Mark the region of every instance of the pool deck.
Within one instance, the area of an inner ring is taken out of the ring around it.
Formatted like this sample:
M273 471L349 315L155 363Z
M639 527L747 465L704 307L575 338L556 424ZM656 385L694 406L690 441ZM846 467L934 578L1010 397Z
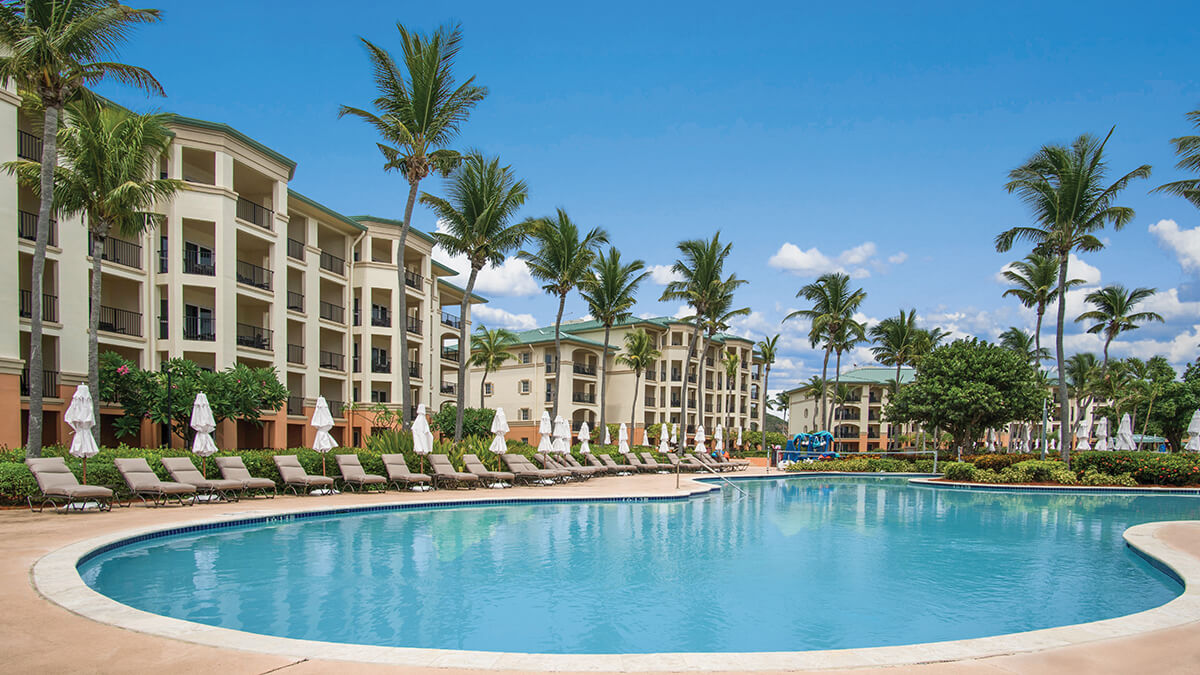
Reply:
M0 510L0 557L5 563L0 570L0 652L5 658L3 670L11 672L124 672L153 669L182 673L250 673L395 672L420 673L496 672L507 661L491 657L488 671L435 667L401 666L266 653L188 642L97 622L51 602L34 587L34 565L53 559L53 552L83 541L135 531L164 528L205 519L225 519L339 507L404 502L455 501L481 499L535 499L674 496L710 489L683 477L677 491L675 475L636 475L595 479L582 484L546 487L421 493L351 494L301 498L295 497L153 509L136 506L107 513L62 514L16 510ZM993 638L990 657L971 656L970 651L941 648L935 645L828 652L819 659L767 653L752 667L758 672L816 672L807 666L826 665L854 673L1127 673L1200 673L1200 591L1193 590L1159 610L1074 628L1049 629L1075 635L1075 640L1045 639L1046 648L1012 654L1003 647L1021 636ZM1185 579L1200 580L1200 521L1133 527L1129 540L1166 561ZM736 672L751 665L740 657L667 654L595 657L590 663L573 662L591 672L656 671ZM536 655L498 655L523 657L510 672L529 672L540 658ZM544 658L545 669L565 672L570 659ZM337 646L329 652L353 655L355 649ZM755 467L737 476L761 475L764 469ZM866 662L879 667L845 668ZM1150 614L1171 620L1149 621Z

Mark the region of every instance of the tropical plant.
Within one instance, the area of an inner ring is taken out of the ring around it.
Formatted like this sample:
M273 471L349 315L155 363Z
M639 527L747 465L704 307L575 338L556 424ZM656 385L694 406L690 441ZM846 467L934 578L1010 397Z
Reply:
M707 378L707 352L716 335L729 329L732 320L740 316L749 316L750 308L733 308L733 294L737 286L742 284L738 279L729 283L723 282L716 287L705 315L692 318L700 323L703 329L699 353L699 373L697 388L702 398Z
M598 247L608 242L607 232L601 228L594 228L583 234L563 209L558 208L555 216L529 221L528 225L531 238L536 247L534 251L522 250L517 254L526 264L533 278L543 283L543 289L558 297L559 302L556 316L554 344L554 366L557 372L561 361L561 324L566 298L587 276L598 253ZM559 407L559 394L562 377L560 372L554 379L553 390L552 416L557 418Z
M1048 351L1042 348L1037 347L1036 334L1032 335L1015 326L1011 326L1001 334L999 345L1023 355L1032 364L1036 366L1040 361L1049 357Z
M1163 322L1163 316L1154 312L1135 312L1136 307L1139 303L1155 294L1157 289L1141 287L1130 291L1120 284L1114 284L1092 292L1085 297L1085 301L1094 308L1076 317L1076 322L1091 321L1096 322L1087 328L1087 332L1093 334L1103 334L1105 339L1103 351L1102 370L1107 371L1109 347L1112 341L1122 333L1140 328L1139 324L1152 321Z
M460 304L460 319L466 317L479 272L487 265L500 265L511 251L519 248L527 235L527 227L523 224L509 225L510 221L527 198L528 190L525 182L516 178L510 167L501 166L497 158L486 158L479 152L469 152L455 171L448 187L448 199L422 193L421 201L432 209L441 223L441 231L432 234L438 243L448 254L465 256L470 268L465 291ZM456 411L462 411L466 404L467 350L459 349L459 361ZM459 325L459 345L466 345L467 325L464 319ZM462 439L462 412L455 424L455 441Z
M402 322L408 318L404 255L420 182L435 170L448 176L461 161L461 156L447 146L453 141L472 110L487 94L487 88L475 85L473 76L456 86L453 69L455 59L461 47L462 35L460 26L441 27L429 35L412 32L397 22L402 51L403 68L389 52L366 39L360 39L367 50L377 95L372 102L375 112L343 105L339 107L338 118L349 115L362 119L373 128L381 138L376 144L384 159L383 170L400 172L409 185L399 242L397 314ZM402 411L412 410L407 330L400 330L400 339ZM460 335L460 369L464 368L465 336ZM459 392L464 390L461 374ZM460 402L466 396L460 392Z
M501 328L490 330L480 323L471 341L471 365L484 368L480 384L480 408L486 408L485 401L486 380L489 373L499 369L505 361L515 357L507 350L518 343L517 336L511 331ZM461 421L456 421L455 432L461 439Z
M1176 165L1177 169L1200 173L1200 135L1187 135L1172 139L1171 143L1175 146L1175 153L1181 157ZM1183 197L1200 209L1200 179L1186 179L1168 183L1152 190L1152 192L1163 192ZM1196 128L1200 130L1200 109L1186 113L1186 117Z
M732 412L734 408L735 396L732 392L735 388L738 369L740 361L738 354L734 349L727 350L721 361L725 372L726 391L730 393L724 394L725 405L724 408L727 412ZM727 416L727 421L731 426L733 422L732 416Z
M452 444L450 448L459 449L459 454L467 439L485 437L490 435L490 428L495 414L495 410L484 408L468 408L462 416L464 439L463 444ZM443 438L448 437L455 429L459 416L456 407L452 404L446 403L430 419L430 425L431 429L439 432Z
M604 349L601 365L600 426L606 425L607 367L611 328L616 324L627 320L631 317L638 285L650 274L644 271L645 263L641 259L623 264L619 251L613 246L607 253L596 256L590 275L585 275L580 283L580 294L588 306L590 315L604 327ZM629 431L632 437L633 429L632 425Z
M1059 292L1058 276L1059 272L1058 261L1052 256L1031 253L1022 260L1011 263L1003 272L1003 277L1014 286L1003 293L1003 297L1012 296L1017 298L1024 307L1035 309L1036 315L1036 322L1033 341L1036 353L1041 353L1040 338L1043 319L1046 307L1055 300ZM1083 283L1083 279L1070 279L1063 285L1066 290Z
M58 162L58 126L66 105L77 98L90 95L87 89L108 77L155 94L164 94L161 85L146 69L112 61L119 46L127 40L135 25L157 21L160 15L157 9L135 9L107 0L26 0L0 4L0 85L15 83L18 89L34 97L42 114L41 129L43 136L37 190L39 205L30 282L31 298L41 298L48 238L53 209L54 175ZM41 456L43 424L43 378L44 368L42 303L31 302L31 328L29 344L29 410L26 448L29 457Z
M1105 244L1095 235L1109 223L1119 231L1135 216L1132 208L1114 205L1116 198L1133 180L1149 177L1150 165L1142 165L1106 186L1107 165L1104 160L1104 149L1112 134L1111 130L1103 141L1087 134L1081 136L1069 146L1045 145L1030 159L1010 172L1006 190L1019 196L1033 211L1036 225L1014 227L998 235L994 243L999 252L1009 251L1017 240L1033 244L1034 252L1056 258L1059 263L1056 330L1056 352L1062 459L1069 462L1070 442L1068 387L1065 376L1064 332L1066 317L1066 290L1069 256L1076 251L1089 252L1101 250Z
M894 365L896 369L894 390L898 391L901 383L901 366L914 364L918 351L922 346L921 340L922 334L916 324L916 309L911 309L906 313L901 309L897 316L885 318L870 329L869 333L875 345L871 350L875 359L883 365Z
M635 428L636 410L638 400L641 396L640 380L643 372L654 367L657 359L661 357L661 352L655 348L655 338L640 327L624 335L625 351L616 357L616 363L630 367L635 373L635 385L631 408L631 418L629 430L631 437ZM644 443L647 437L648 430L644 430L643 437Z
M789 408L790 398L788 392L784 391L779 391L767 404L772 408L779 411L785 411Z
M767 395L770 371L778 356L778 343L780 339L780 334L775 334L758 342L756 346L758 350L763 370L763 384L759 393L761 402L760 408L761 424L760 428L763 436L762 447L767 449Z
M805 397L812 399L813 405L813 415L814 425L817 425L818 403L818 398L824 399L828 386L828 382L818 375L814 375L801 385L801 390Z
M840 365L842 354L847 353L853 349L857 344L866 340L865 333L865 326L852 319L849 321L841 324L837 330L829 334L826 339L835 354L835 369L834 388L835 392L840 390Z
M1079 407L1078 414L1079 419L1083 419L1091 403L1095 398L1100 370L1096 356L1089 352L1079 352L1068 358L1065 373L1072 394L1075 398Z
M828 380L827 374L829 358L834 350L834 338L842 334L847 324L854 321L853 317L867 296L862 289L851 290L850 276L842 273L828 273L819 277L816 281L806 285L799 290L795 297L807 299L813 305L809 308L795 311L785 316L784 321L797 317L810 319L809 341L814 348L821 343L825 349L821 379ZM822 429L827 429L829 425L825 397L822 395L821 410Z

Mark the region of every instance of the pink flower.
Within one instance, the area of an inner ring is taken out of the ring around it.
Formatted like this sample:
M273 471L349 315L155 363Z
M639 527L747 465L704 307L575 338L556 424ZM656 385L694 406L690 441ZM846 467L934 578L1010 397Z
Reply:
M121 375L127 375L130 371L127 365L122 365L117 369L117 373Z

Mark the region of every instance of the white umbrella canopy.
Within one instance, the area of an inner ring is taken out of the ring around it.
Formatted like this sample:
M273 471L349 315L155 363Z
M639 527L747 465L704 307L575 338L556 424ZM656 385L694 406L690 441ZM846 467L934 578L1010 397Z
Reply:
M1108 425L1108 419L1103 417L1097 422L1095 435L1097 439L1095 447L1096 451L1106 451L1110 450L1109 446Z
M739 448L743 447L742 427L739 426L737 434L737 447Z
M544 411L539 424L539 431L540 437L536 452L543 453L547 453L552 451L551 436L553 432L552 422L548 411Z
M678 445L678 434L679 426L677 422L675 425L671 425L670 442L671 445Z
M81 458L83 463L83 481L86 485L86 460L100 452L91 429L95 426L95 419L93 409L93 401L89 388L86 384L80 384L76 389L68 409L64 416L64 420L74 431L69 453L73 456Z
M426 409L424 404L419 404L416 416L411 429L413 437L413 447L414 453L422 456L430 454L433 449L433 434L428 423L426 415Z
M671 450L669 443L669 435L668 424L664 423L660 425L659 436L659 441L658 452L664 454L669 453Z
M706 439L705 433L703 425L697 426L694 436L694 439L696 443L696 452L702 454L707 452L707 450L704 443Z
M1122 416L1119 426L1115 444L1115 449L1119 451L1131 451L1135 449L1136 445L1134 441L1132 427L1132 420L1129 414L1127 413Z
M626 425L623 421L618 428L618 451L623 454L630 452L630 449L628 441L628 430Z
M198 392L194 401L190 422L190 426L196 433L193 440L192 450L194 454L202 458L202 474L206 476L206 458L215 454L218 450L211 435L216 430L216 423L207 397L204 392Z
M329 432L334 426L334 422L326 400L323 396L318 396L316 407L310 425L318 430L313 443L313 449L322 454L322 464L323 476L326 472L325 463L325 455L337 447L337 443Z
M714 439L714 449L720 452L724 452L724 430L722 425L718 423L715 430Z
M989 453L994 452L995 448L995 431L989 428L987 436L987 444L986 449Z
M586 421L581 424L581 425L577 436L581 444L580 451L583 454L590 454L591 452L589 442L590 444L590 428Z
M559 415L554 422L554 430L552 444L552 452L560 454L564 454L569 451L570 427L566 419Z
M1190 437L1188 442L1185 447L1188 451L1200 452L1200 408L1193 415L1187 428L1188 433Z
M490 430L495 435L489 447L489 451L496 455L506 454L507 450L507 444L505 439L505 435L509 430L509 428L503 408L501 407L496 410L494 415Z
M610 445L612 444L610 432L607 424L604 424L604 430L603 445Z
M1077 451L1086 451L1091 450L1091 446L1089 440L1091 433L1091 425L1090 421L1085 419L1080 422L1076 433L1076 437L1078 441L1076 448Z

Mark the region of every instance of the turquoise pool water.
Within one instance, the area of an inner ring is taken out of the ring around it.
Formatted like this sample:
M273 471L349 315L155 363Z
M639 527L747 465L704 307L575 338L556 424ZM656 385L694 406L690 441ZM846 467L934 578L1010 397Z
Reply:
M177 618L258 633L313 640L413 647L556 653L611 653L802 650L890 645L987 636L1110 618L1161 605L1182 592L1180 586L1124 546L1121 534L1128 526L1149 521L1197 518L1200 502L1196 497L1075 495L944 490L909 486L899 478L810 478L740 481L748 498L729 489L684 501L464 507L335 516L153 539L118 548L84 562L79 571L90 587L132 607Z

